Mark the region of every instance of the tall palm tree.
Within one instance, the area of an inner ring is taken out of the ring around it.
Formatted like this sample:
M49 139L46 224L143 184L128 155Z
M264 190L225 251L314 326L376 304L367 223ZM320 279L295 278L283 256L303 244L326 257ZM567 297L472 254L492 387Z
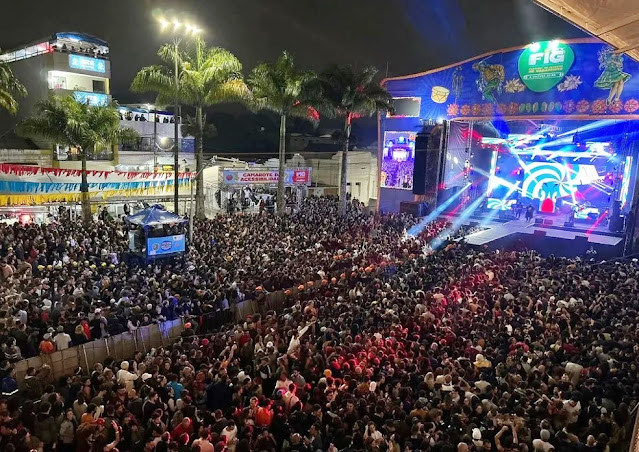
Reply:
M18 125L18 133L23 136L47 140L60 145L79 148L81 152L82 171L81 176L81 196L83 221L88 224L91 220L91 213L87 175L87 154L97 152L106 147L121 142L133 142L140 137L134 129L120 127L120 119L118 110L114 104L106 106L93 106L75 101L72 96L60 96L52 95L50 98L39 102L36 108L36 114Z
M26 88L17 80L8 64L4 62L0 62L0 107L12 114L16 114L18 107L17 97L24 97L28 94Z
M286 123L288 117L293 116L306 118L315 123L319 122L319 114L310 106L314 97L312 86L316 76L312 71L302 71L295 67L292 56L285 51L274 63L262 63L255 67L248 81L252 91L254 105L259 108L268 109L280 115L279 147L279 173L277 195L277 209L280 214L284 212L284 187L286 140Z
M348 150L352 123L353 119L364 116L370 116L380 111L390 110L392 106L392 97L385 88L373 81L378 71L371 66L358 71L351 66L343 66L333 65L318 75L318 79L321 95L318 99L321 110L331 116L344 118L343 134L342 135L343 147L341 163L340 188L340 208L343 214L346 209Z
M163 64L145 67L140 70L133 80L131 88L136 92L157 92L157 104L170 104L175 101L176 93L180 103L195 107L195 137L197 182L196 195L196 218L204 218L203 149L203 136L205 131L206 119L203 108L219 103L248 99L251 93L243 80L241 73L242 65L232 53L222 48L214 47L208 48L202 38L196 37L194 45L183 51L177 50L174 44L166 44L159 49L158 54ZM174 65L177 52L178 66L178 87L175 86Z

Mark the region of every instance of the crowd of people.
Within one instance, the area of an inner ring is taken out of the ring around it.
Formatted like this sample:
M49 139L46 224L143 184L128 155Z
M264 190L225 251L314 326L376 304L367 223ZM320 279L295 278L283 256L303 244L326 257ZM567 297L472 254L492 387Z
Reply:
M122 263L127 244L126 226L119 224L84 226L63 222L44 227L18 224L0 229L2 294L0 344L5 360L0 364L4 399L0 399L0 451L54 450L103 451L333 451L613 451L626 449L639 391L637 328L639 321L639 266L634 260L603 264L512 251L492 252L468 247L463 241L445 241L436 251L425 246L450 226L437 220L411 239L404 232L417 223L411 216L371 214L354 202L343 215L333 198L309 198L298 212L287 216L251 214L219 217L196 223L195 240L183 264L130 268ZM50 368L30 369L17 395L11 362L181 315L192 325L176 343L120 361L110 359L88 372L81 370L56 382L49 381ZM190 320L208 311L226 307L279 290L287 291L283 310L260 312L210 330ZM300 292L287 290L302 284Z

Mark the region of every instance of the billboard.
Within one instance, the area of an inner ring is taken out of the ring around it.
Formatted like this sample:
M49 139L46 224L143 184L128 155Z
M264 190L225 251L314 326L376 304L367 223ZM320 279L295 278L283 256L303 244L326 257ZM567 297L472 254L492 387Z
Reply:
M185 252L185 234L176 235L163 237L147 238L147 256L157 256L173 254L183 252Z
M92 72L102 73L106 73L106 61L102 59L95 58L89 57L73 54L69 55L69 67L75 69Z
M386 79L383 83L394 98L421 97L419 117L423 119L480 119L502 117L510 119L542 117L619 118L636 119L639 115L639 63L596 39L536 42L521 48L501 50L482 55L450 66L422 73ZM385 130L412 130L418 123L402 116L390 116L383 119Z
M80 103L85 103L92 106L106 106L109 100L107 94L97 93L93 93L81 91L74 91L73 96L76 101Z
M277 184L279 177L279 171L259 170L254 171L236 170L223 170L223 183L227 185L273 185ZM303 185L310 186L311 180L310 176L311 172L311 168L298 168L294 169L285 169L285 185L290 186Z

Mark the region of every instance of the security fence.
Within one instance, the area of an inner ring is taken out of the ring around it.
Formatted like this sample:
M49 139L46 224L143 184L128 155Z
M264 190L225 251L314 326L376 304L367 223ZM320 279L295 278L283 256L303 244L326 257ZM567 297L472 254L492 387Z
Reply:
M92 341L82 345L76 346L47 355L41 355L19 361L14 364L18 384L22 386L28 367L39 369L45 364L51 366L51 373L49 377L56 380L61 377L71 375L80 367L84 374L89 374L94 367L96 363L102 363L108 358L119 360L131 359L137 351L146 353L153 348L169 345L177 340L184 329L184 322L182 318L141 327L132 332L127 332ZM208 333L226 323L245 319L250 315L257 313L264 314L270 310L279 311L284 307L287 296L283 290L262 295L259 299L248 300L240 303L234 304L228 310L217 310L201 316L199 333ZM290 289L290 295L297 293L299 288Z

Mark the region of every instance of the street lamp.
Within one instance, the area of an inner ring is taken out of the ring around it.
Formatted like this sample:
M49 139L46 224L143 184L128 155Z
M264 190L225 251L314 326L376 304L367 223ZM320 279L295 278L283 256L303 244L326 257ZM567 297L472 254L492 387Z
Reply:
M175 94L174 127L174 207L175 213L179 213L179 209L178 205L179 201L179 124L178 120L181 116L181 112L179 102L179 70L178 66L179 44L182 37L196 37L202 30L191 24L181 22L176 18L171 21L164 17L158 17L161 31L170 30L174 37L174 72Z

